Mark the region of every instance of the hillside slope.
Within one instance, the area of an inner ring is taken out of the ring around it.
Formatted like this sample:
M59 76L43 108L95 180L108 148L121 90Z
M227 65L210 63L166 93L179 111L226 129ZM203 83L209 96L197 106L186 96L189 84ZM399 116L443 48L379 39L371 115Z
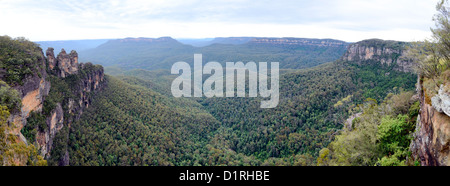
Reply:
M417 76L409 72L398 71L394 63L387 65L379 63L367 63L361 64L356 61L348 61L340 60L335 62L322 65L312 68L283 73L280 77L280 103L275 109L259 109L260 98L176 98L184 100L199 102L199 108L219 122L222 127L214 129L216 136L204 141L220 152L228 152L227 158L232 159L239 155L258 165L283 165L306 164L313 165L314 157L318 156L319 150L328 144L342 127L346 118L369 97L381 102L388 93L397 91L402 88L406 90L413 90ZM119 73L122 81L127 84L141 86L166 96L169 100L173 98L170 92L170 84L177 75L170 75L168 70L149 71L145 70L132 70ZM208 161L208 165L215 165L223 163L223 161ZM209 159L211 155L203 154L199 156ZM213 141L221 138L220 145ZM177 160L170 159L175 165ZM234 165L233 162L227 162L228 165Z

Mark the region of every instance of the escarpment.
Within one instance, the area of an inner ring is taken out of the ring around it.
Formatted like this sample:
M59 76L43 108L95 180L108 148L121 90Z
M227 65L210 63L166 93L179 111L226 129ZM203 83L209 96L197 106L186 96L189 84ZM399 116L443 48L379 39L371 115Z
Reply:
M410 148L412 152L412 156L423 166L450 166L450 116L448 112L450 105L450 100L448 99L450 94L445 87L450 85L450 83L442 84L439 89L438 94L432 97L424 90L423 81L419 80L417 91L420 93L420 109L419 116L416 123L416 128Z
M343 55L342 60L347 61L351 61L356 63L360 65L367 64L379 64L384 65L388 67L393 67L394 70L405 72L412 72L414 63L406 58L405 53L405 48L408 44L408 43L396 41L389 41L377 39L371 39L369 40L365 40L355 43L351 44L348 48L347 52Z
M37 67L30 75L25 76L21 83L13 87L19 92L21 100L21 107L12 113L8 119L8 125L13 127L8 133L19 137L18 139L26 144L34 144L38 149L41 155L47 159L51 156L55 138L60 131L65 128L69 128L72 123L80 118L84 110L91 104L93 97L97 91L101 90L105 83L103 67L99 65L94 65L90 63L78 63L78 55L76 51L72 51L68 54L62 49L60 53L55 57L53 47L46 50L45 54L41 51L35 63ZM37 126L28 125L30 120L36 121L37 118L46 118ZM68 165L68 157L61 159L60 165Z
M45 98L48 94L51 86L49 81L47 79L48 74L47 74L45 66L45 58L43 55L42 50L37 59L38 60L33 63L37 64L35 70L30 74L26 76L22 81L22 85L18 85L13 87L15 89L19 92L22 104L19 110L13 111L8 119L9 126L12 126L12 131L10 133L19 137L23 142L27 143L24 137L20 132L22 128L26 125L26 120L31 112L35 111L37 112L41 112L43 104Z
M41 156L48 157L50 156L56 134L64 127L70 127L72 123L80 118L85 108L88 108L93 98L94 93L101 89L104 84L104 74L103 67L99 65L94 65L90 63L78 63L78 56L76 52L72 50L68 55L63 48L56 58L53 55L53 49L49 48L47 51L47 59L52 59L55 61L48 60L50 73L54 75L52 82L55 82L55 94L52 94L51 89L49 96L57 95L61 93L62 90L65 95L62 98L49 100L47 105L51 105L45 110L49 111L46 122L48 131L39 131L37 137L37 142L41 150ZM68 165L68 157L61 160L60 165ZM50 67L50 63L54 64L53 68Z
M309 46L328 47L339 47L346 46L349 44L347 43L342 41L329 39L315 39L295 38L253 38L251 39L250 39L249 43L253 44L257 44L288 45L298 45Z

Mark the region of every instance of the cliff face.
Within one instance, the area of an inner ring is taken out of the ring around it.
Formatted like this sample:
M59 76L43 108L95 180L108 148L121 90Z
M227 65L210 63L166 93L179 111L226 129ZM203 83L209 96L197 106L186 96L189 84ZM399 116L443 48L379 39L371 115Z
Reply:
M348 43L341 41L329 39L313 39L293 38L252 38L249 42L249 43L266 44L271 44L290 45L317 46L322 47L320 46L335 47L339 47L346 46L349 44Z
M57 69L56 69L58 73L58 76L64 78L69 75L77 73L78 69L78 56L77 52L72 50L70 53L71 54L67 54L63 48L60 53L58 55L56 59L56 63L55 66L59 68ZM51 51L46 53L50 53L51 55ZM53 57L50 58L54 58L54 55Z
M355 62L359 64L368 63L378 63L389 66L394 65L394 69L399 71L408 72L412 72L412 67L413 63L411 61L407 60L404 54L404 50L407 43L394 41L388 41L376 39L372 39L370 40L366 40L351 44L348 48L347 52L343 55L342 60Z
M35 142L36 142L42 156L48 158L53 147L53 144L56 134L65 127L70 127L71 123L79 119L85 108L87 108L92 101L92 93L101 89L104 84L104 73L102 67L93 65L89 63L78 63L78 55L74 50L68 54L63 49L55 58L53 48L49 48L44 55L41 51L41 55L36 62L38 67L33 74L25 77L22 84L14 87L19 93L21 97L22 103L21 109L11 114L8 120L9 125L15 127L8 133L18 136L20 140L27 144L27 139L22 135L21 130L27 125L27 121L32 111L46 115L45 124L48 126L43 130L37 130ZM71 88L65 92L61 92L62 95L67 94L74 96L56 103L49 113L43 113L43 109L46 99L50 99L49 94L52 90L52 86L50 78L55 78L65 82ZM69 157L61 159L61 165L67 165ZM28 143L34 143L34 141L28 141Z
M48 64L48 68L51 70L53 70L55 67L57 63L56 58L55 60L54 49L52 48L48 48L46 51L46 55Z
M49 81L47 81L47 73L45 67L45 57L41 51L41 55L35 63L39 64L34 72L30 75L26 76L23 81L23 85L19 85L12 88L17 89L19 93L22 100L22 105L20 111L11 113L10 117L8 118L8 122L13 126L13 130L9 133L20 137L18 138L27 143L24 137L20 131L26 124L26 120L31 112L34 111L41 112L45 96L47 96L49 92L51 86Z
M57 133L64 127L70 127L72 123L80 118L84 109L89 107L89 105L92 101L92 92L98 91L102 88L104 79L104 72L102 67L96 66L89 63L85 64L85 63L78 64L78 55L74 50L68 55L63 49L55 59L53 49L49 48L46 53L49 66L49 70L61 79L68 78L72 75L71 79L76 79L76 81L71 81L72 84L68 85L73 87L66 94L71 94L75 96L61 102L56 103L56 107L52 110L47 118L46 122L48 130L46 131L39 131L36 137L36 140L41 151L41 155L48 158L53 147L53 142ZM60 165L68 165L68 157L62 159ZM52 63L54 67L50 67Z
M444 85L441 86L438 94L431 98L431 104L425 100L429 97L423 89L423 82L419 80L418 91L420 94L420 101L421 107L416 124L416 131L413 136L414 137L410 147L414 159L419 160L422 166L441 166L443 165L450 166L450 117L448 108L450 107L449 93L444 90Z

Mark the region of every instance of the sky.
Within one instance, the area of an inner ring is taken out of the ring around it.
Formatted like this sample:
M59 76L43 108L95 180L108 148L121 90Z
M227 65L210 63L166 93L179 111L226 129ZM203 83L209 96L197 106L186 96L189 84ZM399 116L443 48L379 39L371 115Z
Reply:
M114 0L106 1L84 0L0 0L0 35L8 35L12 37L24 37L34 41L72 40L83 39L107 39L133 37L147 37L154 38L168 36L175 38L202 38L247 36L264 37L331 38L351 42L374 38L404 41L417 41L431 37L430 27L435 26L432 17L436 12L435 7L438 0L284 0L146 0Z

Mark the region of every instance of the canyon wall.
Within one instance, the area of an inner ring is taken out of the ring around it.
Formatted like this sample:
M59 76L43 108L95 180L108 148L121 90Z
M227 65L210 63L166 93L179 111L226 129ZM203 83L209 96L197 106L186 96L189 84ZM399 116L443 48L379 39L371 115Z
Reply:
M89 63L78 63L78 55L76 51L72 51L68 54L62 49L60 53L55 57L53 48L49 48L44 55L42 52L37 62L39 67L33 74L26 77L23 81L23 85L19 85L13 88L19 91L22 102L20 111L13 112L7 120L12 129L9 133L18 136L20 140L27 144L34 143L29 141L22 135L21 131L27 124L27 120L32 112L40 113L46 117L45 121L47 126L44 131L38 130L36 136L37 146L42 156L46 158L50 156L56 134L65 127L69 127L75 121L79 119L84 109L88 108L92 100L93 93L101 89L104 84L104 74L103 67ZM50 78L58 79L66 83L71 88L57 94L69 94L73 96L56 103L49 113L44 113L43 109L46 99L50 99L49 91L53 91ZM62 160L62 165L68 165L68 157Z
M367 63L379 63L383 65L389 66L394 65L394 69L399 71L406 72L413 72L413 62L408 60L405 56L405 48L407 45L407 43L396 41L390 41L375 39L370 40L365 40L355 43L351 44L348 48L347 52L343 55L342 60L355 62L361 65Z
M422 166L450 166L450 122L450 101L449 97L450 93L445 90L448 90L446 86L450 87L450 83L442 84L437 94L429 99L430 95L427 94L423 87L423 83L420 79L417 88L420 95L420 112L416 124L416 128L410 148L413 156L415 160L419 161Z

